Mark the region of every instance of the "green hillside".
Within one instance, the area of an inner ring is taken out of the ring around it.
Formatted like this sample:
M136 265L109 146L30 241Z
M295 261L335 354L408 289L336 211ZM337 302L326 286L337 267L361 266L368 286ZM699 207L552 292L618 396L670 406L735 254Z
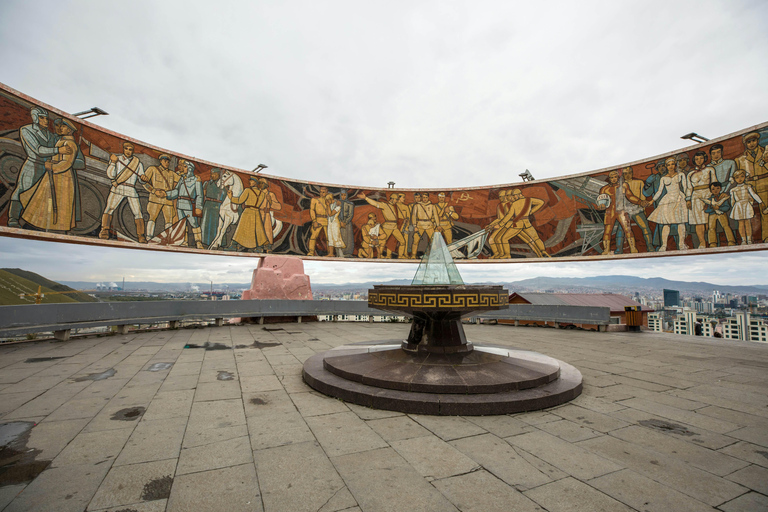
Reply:
M82 292L76 292L65 294L49 294L52 292L69 291L73 289L45 278L35 273L19 269L0 269L0 305L35 304L35 296L19 297L21 293L32 294L37 292L38 286L42 286L42 292L45 296L41 303L93 302L98 300Z

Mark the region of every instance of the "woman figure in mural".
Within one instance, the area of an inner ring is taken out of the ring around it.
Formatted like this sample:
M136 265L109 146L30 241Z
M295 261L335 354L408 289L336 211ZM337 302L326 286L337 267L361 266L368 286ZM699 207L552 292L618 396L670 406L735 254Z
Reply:
M343 250L346 246L343 239L341 231L341 223L339 218L341 211L341 203L330 194L326 195L326 202L328 206L328 251L329 255L334 255L340 258L344 258Z
M768 214L768 206L764 205L762 200L753 189L752 186L745 183L746 177L746 171L742 169L737 169L733 175L734 184L730 190L730 195L732 206L730 213L730 218L734 220L738 221L738 231L741 237L741 245L745 245L752 244L752 231L751 220L754 216L753 201L765 207L761 210L763 214Z
M76 173L73 167L79 149L73 135L77 128L67 119L59 119L56 123L56 133L60 137L56 144L56 149L66 147L67 151L55 155L49 160L45 162L45 173L32 188L28 189L20 195L22 204L27 204L21 218L35 227L49 231L58 231L65 232L74 228L79 217L79 190Z
M663 252L667 250L668 240L672 226L676 225L679 245L677 250L684 250L688 248L684 241L686 235L685 231L688 212L685 200L686 195L685 191L687 182L685 176L677 171L676 161L674 157L666 159L667 174L661 178L658 189L652 198L654 202L658 201L658 207L648 216L648 220L662 226L661 235L661 244L658 251Z
M233 239L233 245L236 244L248 250L255 252L257 248L261 247L268 242L267 234L264 229L264 222L261 216L262 211L259 206L264 201L265 191L259 188L258 179L256 176L249 176L249 188L244 189L241 195L236 198L231 190L227 190L227 195L231 202L235 204L242 204L244 209L237 226Z
M688 224L694 227L698 242L697 248L707 248L706 237L708 225L708 214L705 210L707 206L710 195L710 184L716 180L713 169L705 166L707 159L707 154L703 151L697 151L694 155L694 169L688 174L687 181L686 205L689 211L688 216Z

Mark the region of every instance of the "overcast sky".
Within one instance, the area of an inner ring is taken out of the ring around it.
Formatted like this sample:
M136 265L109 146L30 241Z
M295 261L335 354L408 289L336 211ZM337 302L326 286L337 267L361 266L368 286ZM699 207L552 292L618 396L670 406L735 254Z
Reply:
M0 82L70 113L97 106L111 113L93 121L104 127L173 151L248 170L264 162L272 175L324 182L384 187L390 179L400 187L462 187L515 182L526 167L539 179L611 167L685 147L680 136L693 130L712 139L768 120L768 43L768 2L758 1L455 2L357 1L206 2L4 1L0 3ZM58 280L116 280L113 276L156 281L247 281L256 260L217 256L183 256L144 251L105 249L0 238L0 267L22 267ZM720 284L763 284L766 257L761 252L744 255L669 258L611 262L461 265L465 280L513 280L540 275L569 276L625 274L711 281ZM313 282L338 282L411 277L416 265L304 263Z

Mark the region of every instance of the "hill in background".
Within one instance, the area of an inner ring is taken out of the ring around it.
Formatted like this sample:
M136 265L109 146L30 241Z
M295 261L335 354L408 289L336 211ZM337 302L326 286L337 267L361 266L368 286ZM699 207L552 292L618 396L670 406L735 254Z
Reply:
M0 305L35 304L35 296L18 297L22 294L34 294L38 292L38 287L42 287L43 298L42 303L94 302L99 300L85 293L79 292L69 287L43 277L38 274L20 269L7 269L0 269ZM51 292L63 292L72 291L66 294L61 293L51 294Z

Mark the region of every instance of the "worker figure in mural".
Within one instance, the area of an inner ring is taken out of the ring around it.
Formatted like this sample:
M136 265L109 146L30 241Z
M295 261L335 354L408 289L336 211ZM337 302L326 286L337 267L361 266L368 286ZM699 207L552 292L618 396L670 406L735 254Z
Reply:
M745 171L748 181L751 185L764 204L768 204L768 162L766 162L765 148L759 146L760 134L757 132L751 132L743 136L743 141L745 148L745 152L736 159L737 169ZM764 243L768 243L768 215L761 214L761 238Z
M382 245L380 242L381 225L377 223L377 218L375 213L369 213L367 223L363 225L361 229L362 243L358 252L358 257L363 258L374 258L376 254L379 258L383 258L382 249Z
M648 203L641 197L635 196L627 183L623 180L623 176L617 169L608 174L608 184L600 189L598 197L598 208L605 210L604 219L603 250L602 255L610 255L611 236L617 221L629 245L631 253L638 253L634 236L631 228L630 219L632 215L637 215ZM620 247L617 238L617 251Z
M73 135L76 129L73 123L66 119L57 119L55 124L57 135L60 137L56 144L56 148L66 147L68 151L55 155L44 163L45 173L33 186L20 195L21 202L26 205L23 211L22 217L24 221L38 228L53 231L65 232L73 229L80 218L80 208L79 187L74 166L79 153L82 157Z
M410 223L410 215L411 211L409 205L407 205L405 201L406 197L406 193L398 193L396 205L398 216L398 228L405 241L406 239L406 254L408 254L408 248L407 244L408 240L408 230Z
M706 201L705 211L708 215L708 242L710 247L715 247L720 245L717 230L718 223L725 233L728 246L735 246L735 238L730 226L728 214L731 208L730 194L722 192L722 188L720 183L713 180L710 184L710 195Z
M140 178L149 194L147 209L149 217L147 224L147 238L153 238L157 219L162 211L164 220L164 229L168 229L177 221L175 207L173 201L166 198L166 192L174 189L179 179L178 175L170 169L171 156L162 153L159 157L160 166L150 166ZM155 191L160 191L162 194L156 194Z
M233 237L233 245L236 249L239 246L247 250L255 251L266 244L268 240L264 227L264 222L261 216L262 211L259 206L264 200L265 191L259 187L258 177L253 175L249 177L249 188L244 189L242 193L236 197L233 194L232 190L227 190L227 195L231 202L239 205L243 205L243 212L237 225L237 228Z
M209 246L210 249L217 249L226 243L224 241L228 227L236 223L240 216L241 207L233 203L226 193L222 203L220 206L218 216L219 217L217 231L214 239ZM238 175L226 169L221 176L221 188L227 192L232 192L233 196L238 197L241 195L244 189L242 181Z
M138 243L146 243L144 221L137 192L135 187L137 179L144 174L144 169L142 164L134 153L134 145L129 142L123 142L123 153L119 155L110 154L110 162L107 168L106 173L112 184L107 200L107 204L103 213L99 238L108 240L113 213L123 200L127 200L135 219Z
M348 190L342 189L340 193L340 210L338 218L341 231L341 235L344 245L342 251L343 257L348 257L353 255L354 247L354 239L353 224L355 204L348 199Z
M411 218L414 225L414 230L413 243L411 253L411 258L416 259L419 244L422 238L425 234L428 245L436 229L439 231L439 220L437 216L437 210L434 204L430 200L428 191L420 193L421 201L413 204Z
M398 193L392 193L387 202L374 200L367 197L364 193L360 193L357 197L364 200L381 211L384 218L384 221L380 228L381 232L379 239L381 242L381 253L387 252L387 241L393 236L398 244L398 258L404 258L406 250L406 241L398 227L398 209L397 205ZM390 248L388 257L392 258L393 254Z
M165 192L166 199L176 199L176 214L179 221L186 220L186 226L192 230L196 248L203 249L201 229L197 218L202 216L202 208L203 200L202 185L199 179L194 173L195 167L194 163L187 161L186 163L187 171L186 175L180 179L173 190ZM156 190L155 194L159 197L164 192Z
M219 222L219 213L221 205L226 197L226 190L223 188L221 180L221 170L216 168L212 168L209 180L205 181L202 186L203 201L201 226L202 236L202 243L204 247L209 247L217 235Z
M326 197L326 202L328 206L328 249L329 255L344 258L343 250L346 246L342 237L341 224L339 217L342 209L340 201L332 196L330 193Z
M617 200L617 212L624 212L630 219L630 228L633 221L641 230L646 247L646 252L652 252L656 250L653 244L653 238L648 220L645 214L645 207L650 205L643 193L645 183L641 180L633 178L633 168L628 166L622 169L620 181L625 194L623 200ZM620 223L617 229L615 254L623 254L624 230ZM638 198L639 202L633 202L630 197Z
M723 159L723 150L724 148L722 144L715 144L710 149L710 161L709 166L713 168L717 181L723 186L723 192L729 192L730 188L733 184L733 174L737 169L735 161L730 159Z
M707 154L703 151L697 151L694 155L694 167L687 176L686 199L686 205L688 209L688 224L694 228L698 241L697 248L707 248L706 240L709 221L708 219L709 215L706 210L707 206L707 201L711 195L710 184L717 181L713 168L706 166L707 160Z
M278 200L274 192L269 191L269 185L266 178L260 177L258 180L258 187L262 193L257 205L259 209L264 228L264 232L267 240L263 247L263 251L268 253L272 252L274 241L274 236L279 233L282 226L281 222L275 221L273 211L278 211L282 209L282 205Z
M313 257L316 253L316 248L317 240L321 232L325 235L326 243L327 239L328 213L326 198L328 194L327 187L322 186L318 197L311 199L310 208L310 215L312 222L310 237L307 255Z
M15 188L11 196L7 226L12 227L20 227L19 221L24 205L20 196L35 185L42 177L46 170L44 164L55 155L65 155L73 149L66 145L55 147L59 138L48 129L48 113L44 108L35 107L30 110L32 124L21 127L19 131L21 141L26 157L17 177Z
M450 205L446 202L446 195L443 191L438 194L438 202L435 206L439 222L439 228L445 240L446 244L450 245L453 241L453 235L452 230L454 225L454 221L459 219L459 215L455 211L454 206Z
M658 205L649 216L649 220L661 226L661 238L659 252L666 251L671 229L676 226L679 244L676 249L683 250L688 248L685 242L685 229L688 213L685 199L687 182L684 174L677 172L676 158L671 157L666 160L667 174L661 178L659 188L652 198L654 202L658 201Z
M499 191L499 202L496 209L496 218L486 226L485 230L490 233L487 240L492 252L490 259L500 259L503 255L503 250L501 246L499 238L506 231L502 227L501 222L505 217L509 209L509 198L510 190L503 189Z
M740 168L734 172L733 177L734 183L729 192L731 200L731 205L730 218L738 222L738 229L741 239L741 245L747 245L752 244L752 229L751 220L754 216L753 202L762 205L761 211L763 215L768 215L768 208L760 197L749 184L745 183L746 179L746 171Z
M537 257L550 257L546 250L545 246L538 233L530 221L530 216L543 207L545 203L541 199L524 197L520 189L514 189L508 196L509 208L505 216L500 223L504 232L498 236L497 241L502 251L502 259L511 258L510 242L513 238L517 237L529 246L529 247Z
M406 254L410 254L413 250L413 242L416 229L415 225L415 221L413 217L413 206L421 202L421 196L420 192L413 192L414 201L410 204L405 203L405 194L402 195L402 204L407 210L406 220L402 229L403 236L407 243Z

